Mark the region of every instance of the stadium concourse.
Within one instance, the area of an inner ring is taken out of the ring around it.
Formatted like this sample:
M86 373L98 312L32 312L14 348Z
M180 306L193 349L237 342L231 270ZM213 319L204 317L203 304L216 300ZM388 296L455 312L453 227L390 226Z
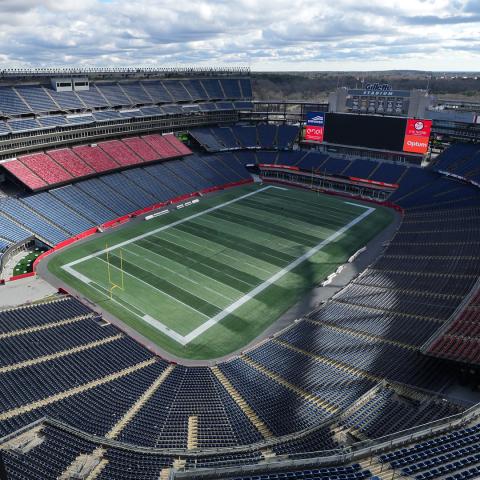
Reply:
M39 244L52 248L51 262L84 247L113 226L167 210L156 222L183 222L183 210L176 207L200 198L199 204L189 205L193 215L250 194L244 211L216 211L219 222L234 214L245 230L255 222L255 209L262 209L262 237L254 250L255 237L241 242L231 233L214 237L223 252L236 245L243 255L276 267L269 276L304 257L288 258L279 241L313 249L329 237L344 234L352 221L360 224L374 210L394 209L403 216L397 232L376 260L331 298L282 330L225 361L189 366L160 357L98 314L96 305L81 301L63 291L52 299L0 311L0 474L9 480L221 478L238 480L403 478L460 480L480 477L480 410L477 393L480 358L479 276L480 272L478 144L454 144L430 167L354 158L301 148L299 125L240 122L240 111L251 108L251 87L248 72L196 72L169 73L169 79L94 79L90 92L57 92L39 78L2 87L0 109L5 124L0 147L18 151L1 164L6 179L0 204L0 238L4 262L20 249ZM221 265L219 254L210 256L210 277L220 278L232 289L250 289L249 278L235 261ZM181 255L169 251L164 237L157 241L178 265L189 260L191 279L209 266L205 259L183 250ZM22 122L33 138L28 148L18 146L16 122ZM291 205L308 197L316 200L318 209L306 215ZM328 207L345 216L334 229L324 223ZM183 227L183 233L212 241L206 227L194 230ZM261 204L251 198L273 190L282 185L274 199ZM125 119L116 116L128 108L139 112L128 117L129 132L123 131ZM347 256L343 245L332 244L331 258ZM162 291L179 300L178 293L163 277ZM73 124L78 115L92 117L88 127ZM217 115L202 111L202 104L216 104ZM52 117L52 129L34 133ZM128 224L114 233L127 240ZM112 123L98 125L107 111ZM147 109L158 108L159 124ZM144 220L133 228L147 228Z

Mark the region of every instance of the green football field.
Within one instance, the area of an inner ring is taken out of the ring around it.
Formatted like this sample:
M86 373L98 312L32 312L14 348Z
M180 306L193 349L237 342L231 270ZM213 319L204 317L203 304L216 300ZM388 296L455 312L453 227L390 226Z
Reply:
M54 256L48 264L49 271L167 351L184 358L207 359L219 357L240 348L256 337L314 286L324 279L391 222L394 215L387 209L316 193L272 186L250 185L200 199L199 203L108 233L100 237L72 247Z

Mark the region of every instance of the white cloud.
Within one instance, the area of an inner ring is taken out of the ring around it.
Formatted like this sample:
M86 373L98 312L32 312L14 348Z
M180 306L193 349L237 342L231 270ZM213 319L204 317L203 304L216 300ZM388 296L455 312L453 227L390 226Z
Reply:
M194 2L161 0L0 0L0 66L30 65L37 66L72 64L105 65L111 63L118 65L172 65L197 63L208 64L250 64L253 69L322 70L400 68L439 70L472 70L480 66L480 11L477 0L392 0L388 3L380 0L316 0L278 0L271 2L256 0L202 0Z

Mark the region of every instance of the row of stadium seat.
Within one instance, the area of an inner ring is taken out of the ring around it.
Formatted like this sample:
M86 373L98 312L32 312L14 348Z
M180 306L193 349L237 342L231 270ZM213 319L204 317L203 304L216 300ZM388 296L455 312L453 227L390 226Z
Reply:
M243 126L208 128L204 128L194 129L190 131L191 136L203 147L210 152L216 152L232 150L247 149L284 150L291 149L299 134L299 127L291 125L285 125L259 124L256 126Z
M249 179L249 174L233 154L226 154L220 157L193 155L182 160L178 160L142 167L133 168L129 170L80 181L73 185L69 185L17 199L7 197L0 200L2 208L0 215L0 238L14 242L19 242L34 235L49 245L54 245L98 225L157 203L166 202L176 197L217 186ZM61 156L66 157L65 152L75 152L78 160L84 159L92 165L99 165L105 158L110 162L114 161L112 157L106 157L104 150L100 150L100 143L99 147L75 147L71 150L64 150ZM143 147L167 155L172 152L170 144L164 147L163 137L152 135L144 138ZM122 150L126 147L124 143L118 142ZM138 138L134 141L138 143L142 140ZM110 150L111 155L115 155L115 151Z
M67 110L75 110L96 109L108 107L121 107L162 103L191 102L218 100L248 100L252 98L252 90L250 80L245 78L239 79L220 79L211 78L194 80L173 80L130 82L99 82L90 83L89 89L84 91L58 92L48 87L40 85L18 85L14 87L0 87L0 115L11 116L18 116L31 113L46 113Z
M77 146L70 149L61 149L21 156L17 159L4 163L4 168L30 189L35 190L67 183L86 177L149 162L169 159L191 154L190 150L173 135L163 135L154 134L141 137L135 137L128 139L124 142L120 140L111 140L92 145Z

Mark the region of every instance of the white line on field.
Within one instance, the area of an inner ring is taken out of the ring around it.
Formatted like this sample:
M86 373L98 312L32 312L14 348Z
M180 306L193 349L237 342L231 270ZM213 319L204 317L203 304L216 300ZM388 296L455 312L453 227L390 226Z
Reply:
M112 268L119 270L128 276L139 282L144 284L150 288L157 291L167 297L183 305L189 309L207 318L207 315L203 313L191 306L185 303L173 296L160 289L159 289L145 281L134 275L125 270L121 270L114 265L110 264ZM96 259L101 261L107 263L103 258L96 257ZM218 305L217 308L221 308ZM145 270L140 267L140 269ZM172 282L167 282L170 283Z
M351 204L355 206L366 210L360 215L299 257L246 294L241 297L225 309L209 319L204 323L185 336L182 335L169 328L159 321L148 315L141 317L144 321L150 325L176 341L182 345L186 345L242 306L264 290L284 276L286 274L314 255L324 247L338 238L355 225L362 221L377 209L354 203ZM277 188L279 187L268 186L211 208L147 233L131 239L104 250L75 261L62 267L74 276L83 281L81 276L89 282L91 281L71 268L73 265L98 256L107 251L110 251L182 223L240 200L270 188Z
M186 345L227 316L232 313L292 270L311 257L324 247L336 239L355 225L363 220L375 210L375 208L361 206L367 210L330 236L282 269L258 286L235 302L221 312L214 316L185 336L182 345Z
M63 269L73 266L113 250L120 248L129 244L156 234L160 232L176 226L221 208L262 192L275 187L271 186L267 186L231 200L207 209L192 215L163 226L132 238L128 240L81 258L62 266Z

